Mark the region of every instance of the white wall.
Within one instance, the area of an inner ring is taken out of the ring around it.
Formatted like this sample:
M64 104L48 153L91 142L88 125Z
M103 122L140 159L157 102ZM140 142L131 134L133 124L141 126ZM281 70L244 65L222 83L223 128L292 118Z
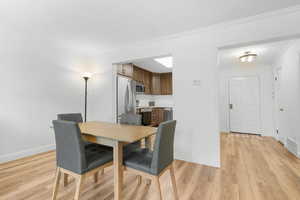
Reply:
M5 85L5 91L1 94L8 98L1 105L6 111L1 113L2 132L6 135L1 134L1 156L16 152L53 143L53 137L48 128L50 119L54 119L56 112L77 111L82 103L82 84L74 72L65 70L73 67L72 62L83 56L87 60L92 61L93 69L99 73L91 80L90 85L89 118L110 121L115 121L116 102L115 97L115 82L111 65L122 61L161 55L173 54L174 60L173 80L174 84L175 117L178 121L175 145L175 156L180 159L213 166L220 166L220 149L218 105L218 78L217 59L218 47L232 45L293 35L300 34L300 26L295 26L300 18L300 10L296 10L279 12L216 26L194 32L179 35L134 45L100 55L92 51L76 49L76 44L70 45L69 49L61 48L59 41L53 41L49 44L42 44L40 49L30 56L26 56L28 51L32 48L32 44L20 44L25 48L17 54L15 48L11 49L7 55L1 54L0 58L1 66L1 72L8 74L6 79L1 79L1 86ZM29 91L37 95L26 101L22 101L21 97L28 98L28 94L16 91L16 83L21 91ZM200 80L200 86L193 85L193 80ZM17 63L3 63L4 58ZM5 45L0 47L2 52L7 52ZM14 146L6 143L19 140ZM43 55L51 55L51 59L44 59ZM28 58L28 63L23 62L22 57ZM7 35L6 40L16 41ZM16 120L22 123L17 125ZM54 47L49 50L49 45ZM5 82L10 81L11 85Z
M283 55L279 61L276 66L277 68L281 68L280 79L279 78L280 83L279 102L279 107L284 109L284 111L279 113L279 133L283 138L284 143L288 136L295 140L300 147L300 138L299 134L300 126L300 69L300 58L299 60L300 52L300 40L292 42L290 47Z
M174 65L173 78L175 110L174 116L178 121L175 145L175 154L176 158L203 164L214 166L220 166L220 150L218 104L218 78L217 59L218 47L265 40L272 38L281 38L300 33L300 27L294 25L300 17L300 12L284 13L277 15L276 13L266 17L258 17L253 20L248 20L241 22L229 24L211 28L190 34L186 34L147 42L131 46L121 48L117 50L101 55L101 66L107 66L113 63L153 56L157 55L172 54L174 59ZM200 86L193 85L193 80L200 80Z
M0 73L2 77L0 80L1 89L0 108L0 125L1 129L0 138L0 163L6 161L13 160L22 157L50 150L55 148L54 132L50 128L53 119L56 119L56 114L67 112L83 112L84 100L84 81L81 77L81 72L92 69L89 64L91 57L87 58L84 53L80 53L80 56L75 53L54 45L54 42L49 42L41 41L37 38L31 38L27 35L21 36L15 42L15 35L5 35L6 40L0 47ZM95 93L102 95L100 101L111 101L111 96L107 99L105 99L107 92L105 87L105 92L101 93L101 87L103 88L107 85L112 86L110 82L112 71L110 65L108 74L97 74L95 79L90 80L91 85L97 83L97 91L90 90L91 96ZM112 107L97 105L101 112L99 119L108 120L107 116L111 115Z

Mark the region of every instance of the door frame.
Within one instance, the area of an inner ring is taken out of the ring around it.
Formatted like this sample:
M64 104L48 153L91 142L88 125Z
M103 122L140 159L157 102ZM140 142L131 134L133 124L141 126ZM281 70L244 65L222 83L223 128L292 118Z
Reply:
M257 78L258 82L259 103L258 107L259 111L259 123L258 128L260 132L262 130L262 108L261 110L262 102L262 91L261 79L259 75L250 75L248 76L229 76L227 82L227 97L228 103L227 107L228 115L228 120L227 120L229 132L232 133L231 128L230 121L231 123L230 107L229 109L230 99L230 81L235 78L237 79L240 78ZM261 135L263 135L262 132L261 132L258 133L255 134ZM255 133L243 133L246 134L253 134Z
M274 81L274 86L273 84L274 90L274 127L276 136L275 137L277 140L278 141L284 144L286 144L285 143L284 139L280 136L281 131L280 128L280 120L281 110L280 112L281 107L280 96L279 98L281 87L281 82L280 84L281 76L282 66L278 66L280 67L275 67L273 71Z

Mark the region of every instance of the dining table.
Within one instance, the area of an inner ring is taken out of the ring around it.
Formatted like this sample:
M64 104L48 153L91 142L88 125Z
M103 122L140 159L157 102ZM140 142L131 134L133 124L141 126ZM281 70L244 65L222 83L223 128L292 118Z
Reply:
M141 126L127 125L115 123L106 122L98 121L87 122L79 123L79 127L81 131L83 138L89 142L105 145L113 148L113 155L114 177L114 200L122 200L123 173L123 146L129 143L132 143L146 138L146 147L150 148L151 144L150 137L157 133L157 128L153 127L145 126Z

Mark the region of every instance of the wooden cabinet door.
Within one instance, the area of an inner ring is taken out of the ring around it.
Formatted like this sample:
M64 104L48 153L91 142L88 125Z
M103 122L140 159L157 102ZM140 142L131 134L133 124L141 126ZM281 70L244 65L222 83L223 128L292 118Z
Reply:
M164 122L164 109L158 109L158 118L159 124L163 122Z
M131 64L123 64L123 75L128 77L132 77L133 75L133 65Z
M164 122L164 112L165 112L163 108L154 108L152 111L151 120L152 118L151 123L152 125L157 126L161 123Z
M143 83L145 88L145 94L151 94L151 86L152 80L151 82L152 77L152 73L148 71L145 70L144 73L144 79Z
M133 80L138 81L139 75L139 68L134 65L133 68Z
M161 83L161 94L164 95L172 95L173 91L172 93L172 73L163 73L160 75L161 81L160 79Z
M131 64L118 64L117 67L117 72L118 74L132 78L133 76L133 65Z
M138 82L141 83L143 83L144 76L143 74L143 70L140 68L136 66L133 66L133 79Z
M123 75L123 68L122 64L117 64L117 73L121 75Z
M160 74L158 73L152 73L152 94L156 95L160 95L161 93L161 83Z

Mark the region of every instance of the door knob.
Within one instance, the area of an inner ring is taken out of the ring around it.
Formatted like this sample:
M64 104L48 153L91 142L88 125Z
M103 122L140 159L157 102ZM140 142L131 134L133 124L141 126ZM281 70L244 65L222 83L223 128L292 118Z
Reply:
M280 111L283 112L285 110L282 108L280 108Z
M233 107L233 104L229 104L229 107L232 111Z

